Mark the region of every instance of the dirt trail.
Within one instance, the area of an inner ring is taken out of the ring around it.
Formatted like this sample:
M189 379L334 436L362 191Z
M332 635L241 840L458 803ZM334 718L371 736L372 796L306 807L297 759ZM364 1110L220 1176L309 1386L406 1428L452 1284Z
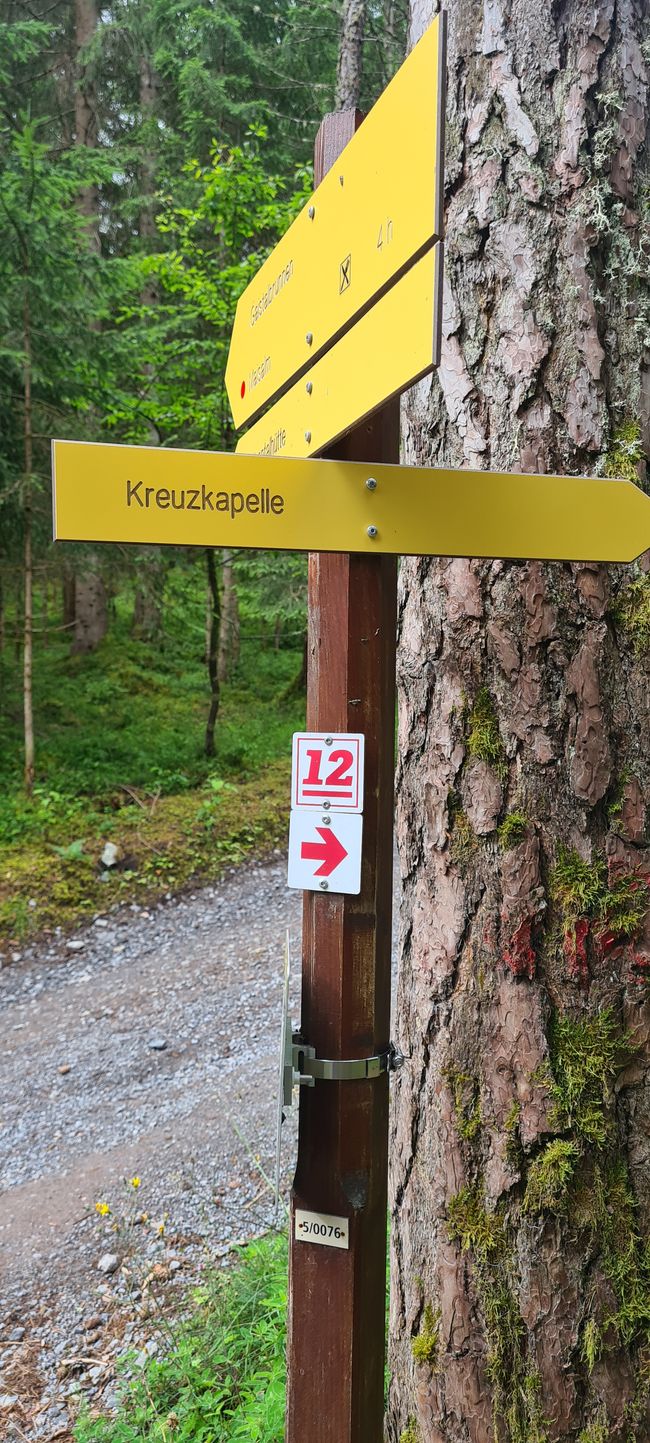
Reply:
M291 926L298 974L300 895L287 891L285 861L231 873L221 884L147 910L134 908L100 917L74 937L41 947L0 973L3 1042L0 1075L0 1437L63 1437L70 1404L80 1391L100 1405L113 1400L113 1359L123 1346L146 1343L148 1298L142 1282L154 1267L162 1284L182 1283L230 1242L259 1233L273 1222L273 1202L255 1159L269 1175L273 1171L281 978L285 930ZM294 1128L288 1123L283 1148L285 1184L291 1176ZM97 1268L101 1256L113 1253L122 1266L104 1274ZM70 1354L86 1357L86 1365L67 1367ZM96 1202L108 1204L111 1216L99 1217ZM147 1212L147 1222L130 1225L130 1217Z

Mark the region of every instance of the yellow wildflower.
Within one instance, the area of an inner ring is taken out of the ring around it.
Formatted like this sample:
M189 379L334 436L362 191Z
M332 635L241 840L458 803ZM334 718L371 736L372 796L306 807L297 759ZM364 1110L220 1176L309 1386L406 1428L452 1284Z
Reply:
M111 1210L109 1205L105 1202L98 1201L95 1205L95 1209L98 1214L103 1217L110 1215Z
M141 1181L140 1177L136 1175L130 1179L130 1184L136 1191L141 1185Z

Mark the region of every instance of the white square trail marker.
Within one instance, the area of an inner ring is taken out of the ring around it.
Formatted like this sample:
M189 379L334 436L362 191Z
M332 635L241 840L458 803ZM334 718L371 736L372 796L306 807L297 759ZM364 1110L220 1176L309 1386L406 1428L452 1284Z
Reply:
M294 733L293 741L291 808L303 807L362 813L363 807L364 736L357 734Z
M291 810L289 844L288 884L290 888L358 895L361 889L361 861L363 818L359 813L318 813L306 808L295 808Z

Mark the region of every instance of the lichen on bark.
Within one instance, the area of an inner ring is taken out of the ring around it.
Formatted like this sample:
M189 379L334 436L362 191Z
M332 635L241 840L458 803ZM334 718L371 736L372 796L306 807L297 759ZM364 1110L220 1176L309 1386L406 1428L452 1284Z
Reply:
M650 556L631 567L406 559L400 581L398 836L403 893L398 1032L411 1057L397 1081L393 1108L391 1362L387 1431L392 1443L409 1427L422 1443L646 1443L650 1436L650 1346L647 1235L650 1219L650 900L648 645ZM646 485L650 441L650 345L648 99L650 16L642 0L564 0L552 7L516 0L457 0L449 10L446 265L442 358L438 374L414 388L402 408L406 462L625 477ZM416 1362L411 1346L422 1320L423 1296L439 1320L435 1370ZM435 0L411 0L411 39L415 42L436 11Z

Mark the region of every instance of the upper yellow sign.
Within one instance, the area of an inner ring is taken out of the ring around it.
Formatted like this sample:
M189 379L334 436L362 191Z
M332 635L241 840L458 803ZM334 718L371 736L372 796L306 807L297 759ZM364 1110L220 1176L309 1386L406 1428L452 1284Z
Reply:
M373 468L363 463L299 459L294 460L55 441L53 445L55 539L303 550L628 562L650 547L650 499L631 482L379 465Z
M316 454L374 411L383 402L407 388L438 364L442 307L443 242L437 243L319 359L306 375L293 386L238 442L237 453L271 456L304 457Z
M406 267L442 234L443 122L445 59L445 14L432 23L302 211L252 281L238 303L226 373L226 385L236 427L256 415L315 359Z

